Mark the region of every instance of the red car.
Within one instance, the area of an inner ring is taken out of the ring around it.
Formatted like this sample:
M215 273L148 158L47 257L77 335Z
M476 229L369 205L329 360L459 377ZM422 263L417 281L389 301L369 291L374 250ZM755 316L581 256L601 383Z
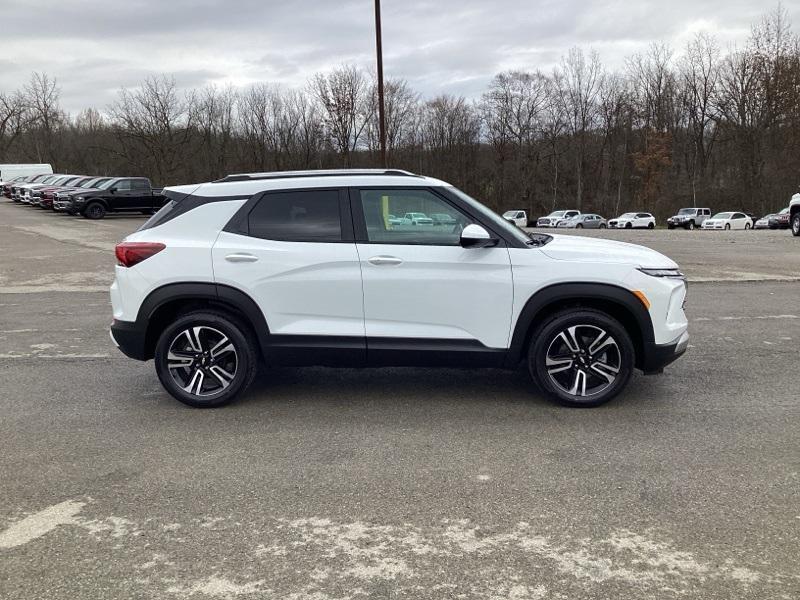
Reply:
M778 213L772 216L769 220L768 225L769 229L785 229L789 228L790 224L790 218L789 207L783 209Z
M53 204L54 194L61 191L71 191L83 186L86 183L95 179L95 177L89 176L79 176L74 179L56 186L48 186L36 191L40 192L40 196L38 196L38 201L34 203L43 209L51 209Z

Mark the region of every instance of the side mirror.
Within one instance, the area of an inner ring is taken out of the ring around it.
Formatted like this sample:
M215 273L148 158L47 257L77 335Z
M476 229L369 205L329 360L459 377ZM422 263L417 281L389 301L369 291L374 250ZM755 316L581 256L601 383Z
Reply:
M462 231L460 239L460 245L465 248L482 248L496 246L499 240L491 237L488 231L480 225L474 224L469 224Z
M116 187L111 187L109 190L109 192L113 194L114 193L118 190L117 189Z

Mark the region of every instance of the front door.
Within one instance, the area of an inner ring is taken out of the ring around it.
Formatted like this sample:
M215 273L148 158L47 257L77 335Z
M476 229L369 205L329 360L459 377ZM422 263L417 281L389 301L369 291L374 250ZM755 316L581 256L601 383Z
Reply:
M513 286L509 253L502 241L494 248L463 248L460 244L460 232L473 220L445 198L426 188L362 188L351 191L358 252L362 270L365 326L369 359L374 360L373 348L395 346L413 351L415 347L428 350L438 344L448 349L504 349L508 347L513 298ZM407 214L438 215L436 219L419 219L410 222L390 216Z

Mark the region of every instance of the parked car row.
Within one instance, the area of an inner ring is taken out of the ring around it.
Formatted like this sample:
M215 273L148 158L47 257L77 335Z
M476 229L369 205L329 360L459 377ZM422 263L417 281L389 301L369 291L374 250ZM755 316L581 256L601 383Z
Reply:
M161 207L166 201L160 190L152 188L150 180L144 177L121 177L51 174L43 174L19 176L7 181L0 181L0 190L3 196L18 203L75 215L80 215L89 219L101 219L108 213L140 212L144 214L150 214Z
M753 214L740 211L730 211L717 213L712 216L711 209L706 207L683 208L666 221L668 229L682 228L692 230L700 228L705 230L758 229L786 229L793 225L792 207L797 218L797 235L800 235L800 193L792 201L792 205L774 214L769 214L758 220ZM503 218L520 227L525 226L547 228L606 228L629 229L638 228L655 229L656 219L651 213L635 212L625 213L614 219L607 220L600 215L583 213L576 210L557 210L532 222L528 220L526 212L522 210L512 210L504 213Z

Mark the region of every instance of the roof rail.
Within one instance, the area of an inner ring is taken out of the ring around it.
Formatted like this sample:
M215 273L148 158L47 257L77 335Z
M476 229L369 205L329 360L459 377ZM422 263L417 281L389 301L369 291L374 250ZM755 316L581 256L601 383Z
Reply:
M275 172L251 173L230 174L211 183L247 181L298 178L323 177L362 176L399 176L422 177L408 171L396 169L333 169L329 170L281 171Z

